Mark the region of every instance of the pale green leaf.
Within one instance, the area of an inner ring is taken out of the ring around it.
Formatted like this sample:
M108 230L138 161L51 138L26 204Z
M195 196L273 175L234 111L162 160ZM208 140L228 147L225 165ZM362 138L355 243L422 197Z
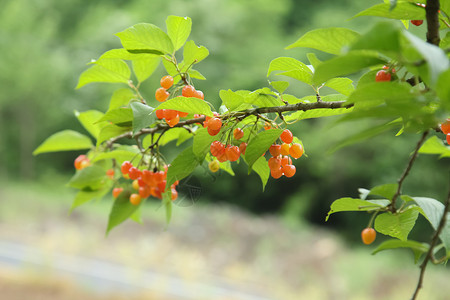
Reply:
M138 53L140 52L158 54L172 54L174 50L173 44L170 38L166 33L156 26L152 24L142 23L130 27L123 31L116 34L119 37L124 48L131 52Z
M325 221L329 221L328 220L331 214L339 212L348 211L365 211L372 210L383 207L383 205L382 205L364 200L354 198L350 198L346 197L345 198L341 198L334 201L331 205L330 210L327 215Z
M172 42L175 52L183 46L190 34L192 25L192 20L188 17L182 17L170 15L166 20L167 32Z
M396 214L386 213L379 215L376 217L374 226L375 230L383 234L388 235L392 237L397 238L403 241L406 241L410 231L411 231L414 226L419 213L417 210L409 209L401 213Z
M101 112L96 110L89 110L81 113L77 111L75 111L75 115L79 121L88 132L95 138L97 138L99 133L101 129L105 124L106 123L96 123L105 115Z
M121 83L125 83L127 84L130 78L131 72L127 64L121 59L106 58L92 62L93 66L92 66L81 74L76 89L80 88L85 85L89 83L98 82Z
M56 133L47 138L38 148L33 151L33 155L49 152L70 151L76 150L89 149L93 146L92 142L90 138L84 135L72 130L65 130Z
M213 116L210 106L203 100L197 98L189 97L182 97L180 96L166 101L160 104L155 110L164 109L170 109L188 113L197 114L201 114L209 116Z

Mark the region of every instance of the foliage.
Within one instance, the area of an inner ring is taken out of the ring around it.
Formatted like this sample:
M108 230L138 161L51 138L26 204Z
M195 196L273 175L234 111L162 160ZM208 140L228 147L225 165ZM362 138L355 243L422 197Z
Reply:
M369 120L380 124L351 136L337 145L335 149L396 129L399 137L404 133L416 133L420 138L404 171L397 182L374 187L370 190L360 189L360 198L340 198L333 203L327 218L333 213L345 211L364 211L372 214L368 227L393 238L380 245L375 252L400 247L413 249L416 263L424 254L416 297L427 262L446 262L450 256L450 198L445 205L435 199L403 194L402 187L419 153L436 154L446 157L450 149L441 142L439 132L449 134L438 126L449 116L450 102L448 43L449 12L448 1L443 1L440 11L438 1L429 1L428 6L406 0L374 5L355 16L376 16L403 21L427 18L428 28L427 42L410 33L400 22L378 22L364 35L345 28L316 29L305 34L287 48L307 47L333 55L329 60L321 61L312 53L308 54L308 63L289 57L277 57L269 64L267 77L271 79L270 86L254 90L223 90L219 92L222 103L217 108L194 85L194 81L207 79L195 68L210 54L207 48L188 40L192 25L189 17L168 16L165 31L153 24L140 23L117 33L123 48L109 50L91 63L88 69L81 74L77 88L96 82L121 83L129 88L116 91L106 112L89 111L77 114L78 119L96 141L95 147L88 136L68 130L51 135L34 153L39 153L90 148L84 165L78 169L68 185L80 190L74 203L74 207L104 194L105 190L114 187L124 189L114 201L108 225L108 231L142 209L141 199L159 198L170 222L172 201L177 199L176 185L200 166L206 167L211 160L218 160L221 168L233 175L230 162L245 163L249 171L258 174L264 188L269 178L292 177L296 171L289 156L296 159L303 155L305 145L286 128L300 120L340 115L339 122ZM160 62L174 81L166 87L162 82L153 99L143 96L141 86L153 73ZM436 232L429 244L407 239L420 214L428 221ZM175 140L181 145L178 156L169 163L162 153L166 139ZM301 97L286 93L292 81L308 85L310 94ZM444 250L441 259L435 259L435 248ZM324 87L334 90L333 94L322 94ZM236 128L244 132L241 138L233 134ZM135 140L135 146L128 146L124 139ZM439 29L446 35L439 45ZM356 85L350 77L355 75L360 76ZM427 140L432 129L438 133ZM156 185L152 175L161 177ZM442 245L436 245L440 238Z

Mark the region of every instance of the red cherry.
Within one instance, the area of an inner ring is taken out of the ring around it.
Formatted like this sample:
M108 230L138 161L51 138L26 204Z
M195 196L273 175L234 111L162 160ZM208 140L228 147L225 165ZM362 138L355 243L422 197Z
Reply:
M129 177L131 180L135 180L139 178L141 175L141 171L135 167L131 167L128 172Z
M124 175L129 173L129 171L132 166L131 162L127 161L124 161L121 166L121 171L123 175L124 173Z
M416 26L418 26L422 25L424 21L422 20L411 20L411 23Z
M280 138L284 143L290 144L293 140L293 135L291 131L287 129L286 129L281 133Z
M270 154L274 157L276 157L281 154L281 145L275 144L274 144L270 146L269 150Z
M449 132L446 136L447 144L449 144L450 146L450 134Z
M227 158L230 161L237 161L240 155L240 152L239 147L235 146L234 146L228 145L230 146L227 146L226 150L225 150Z
M296 169L294 165L286 165L282 167L283 172L286 177L291 177L295 175L296 171Z
M208 126L207 130L210 135L213 136L217 135L220 131L220 127L218 130L214 130L209 127Z
M391 79L391 73L384 70L381 70L376 73L375 81L377 82L390 81Z
M187 85L183 87L182 92L182 96L187 97L195 97L197 95L196 91L194 87L190 85Z
M161 87L156 90L155 95L156 100L160 102L163 102L167 100L170 94L165 89Z
M160 81L160 85L165 89L168 89L173 85L174 81L173 77L169 75L162 77Z
M450 119L447 119L444 123L440 124L441 131L445 134L446 134L450 133Z
M244 135L244 131L240 128L235 128L233 132L233 135L236 140L240 140Z
M245 155L247 144L248 143L242 142L239 147L241 154Z
M207 125L212 130L220 130L220 129L222 126L222 122L220 118L214 117L210 119L209 118Z
M214 155L212 156L216 157L220 156L225 153L225 145L218 141L213 141L215 142L212 142L210 147L211 155Z
M112 192L114 198L117 198L120 194L121 192L122 194L123 188L119 187L120 188L114 188Z
M294 143L294 144L290 146L289 153L293 158L297 159L301 157L302 156L304 151L302 145L297 143Z
M165 109L159 109L161 110L156 110L155 113L158 119L163 119L165 114Z
M194 97L204 100L204 95L202 91L198 90L197 90L195 95Z

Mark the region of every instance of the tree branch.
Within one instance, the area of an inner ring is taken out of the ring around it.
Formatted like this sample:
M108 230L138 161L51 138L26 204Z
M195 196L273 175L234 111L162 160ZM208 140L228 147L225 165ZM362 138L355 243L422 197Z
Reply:
M428 0L425 9L426 13L427 27L427 42L434 45L439 46L440 41L439 30L440 25L439 22L439 13L440 5L439 0Z
M439 236L441 233L446 224L447 218L447 213L449 212L450 206L450 188L447 199L447 200L444 207L443 213L438 226L432 238L429 249L424 260L420 266L421 271L420 272L419 279L414 293L411 299L415 300L421 288L422 288L423 280L426 268L428 263L433 257L433 252L434 248L438 242Z
M392 213L396 212L395 204L397 199L401 193L401 189L404 181L408 175L414 163L414 162L418 155L418 152L425 140L427 135L428 135L429 131L425 131L422 135L420 139L417 144L413 154L410 159L406 167L401 176L397 181L398 185L396 192L393 197L391 202L389 206Z

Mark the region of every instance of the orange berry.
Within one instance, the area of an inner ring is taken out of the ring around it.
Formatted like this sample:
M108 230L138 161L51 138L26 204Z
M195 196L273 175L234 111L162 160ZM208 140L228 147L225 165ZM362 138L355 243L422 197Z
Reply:
M169 75L162 77L160 81L160 85L165 89L168 89L173 85L174 81L173 77Z
M275 144L274 144L270 146L269 150L270 154L274 157L278 157L276 156L280 155L281 151L281 145Z
M170 94L162 87L156 90L155 95L156 100L160 102L163 102L167 100Z
M88 159L86 155L79 155L74 161L74 165L75 169L79 170L81 169L81 165L82 161L86 160L87 159Z
M281 159L281 166L283 167L287 165L291 165L292 163L292 161L290 157L288 156L283 156Z
M271 129L272 127L270 123L266 122L265 121L264 129L267 130Z
M173 127L177 124L179 123L179 117L178 115L174 118L170 119L166 119L166 123L171 127Z
M190 85L185 85L182 90L182 96L187 97L195 97L197 95L196 91L194 87Z
M142 199L140 195L138 194L132 193L134 194L131 194L129 199L130 203L137 206L138 205L139 205Z
M176 189L175 188L171 188L171 200L173 201L177 199L178 197L178 193Z
M212 128L208 127L207 130L210 135L213 136L217 135L220 131L220 127L218 130L213 130Z
M131 162L127 161L124 161L121 166L121 170L122 174L128 174L129 172L129 170L132 166Z
M269 168L272 170L277 170L281 168L281 159L277 157L270 157L268 161Z
M445 134L449 134L450 132L450 119L447 119L445 122L440 125L441 131Z
M178 116L178 111L169 109L165 109L164 116L165 119L168 120L175 118Z
M374 241L376 237L376 231L372 228L366 228L362 230L361 235L362 240L364 244L368 245L374 242Z
M139 190L139 196L143 199L148 198L150 195L150 187L148 186L140 186L138 192Z
M289 153L294 159L300 158L302 156L304 151L302 145L297 143L294 143L294 144L290 146Z
M291 131L287 129L286 129L281 133L280 138L283 142L288 144L292 143L293 139L293 135Z
M211 160L213 161L209 162L208 166L211 172L215 173L216 172L219 170L220 166L219 162L216 160Z
M296 169L294 165L286 165L282 167L283 172L286 177L291 177L295 175L296 171Z
M80 164L80 170L85 168L89 166L90 166L91 163L90 163L89 159L87 159L83 160Z
M375 81L377 82L390 81L391 79L391 73L387 71L383 70L381 70L376 73Z
M123 189L124 188L118 187L120 188L114 188L112 192L114 198L116 198L122 193Z
M197 89L195 96L193 97L197 97L196 98L204 100L204 95L202 91L198 90Z
M222 143L218 141L215 141L211 143L210 150L212 156L216 157L220 156L225 153L225 147Z
M129 178L132 180L138 179L141 175L141 171L135 167L131 167L128 172Z
M188 116L189 113L185 112L178 111L178 114L180 118L182 118Z
M225 162L229 159L228 158L225 150L224 153L218 156L217 157L218 161L221 162Z
M228 145L225 151L226 155L226 156L229 161L237 161L240 155L240 152L239 147L235 146L233 146L229 145L229 147Z
M276 179L280 178L283 174L282 168L281 167L277 169L271 169L270 172L272 177Z
M165 109L159 109L161 110L156 110L155 113L158 119L163 119L165 116Z
M281 145L280 154L285 156L289 155L290 146L291 145L284 143Z
M233 132L233 135L236 140L240 140L244 135L244 133L242 129L240 128L235 128Z
M241 154L245 155L247 144L248 143L242 142L239 147Z
M106 171L106 175L111 179L114 179L115 172L114 169L109 169Z
M220 129L222 126L222 122L220 118L212 117L214 118L209 119L207 125L210 129L215 131Z

